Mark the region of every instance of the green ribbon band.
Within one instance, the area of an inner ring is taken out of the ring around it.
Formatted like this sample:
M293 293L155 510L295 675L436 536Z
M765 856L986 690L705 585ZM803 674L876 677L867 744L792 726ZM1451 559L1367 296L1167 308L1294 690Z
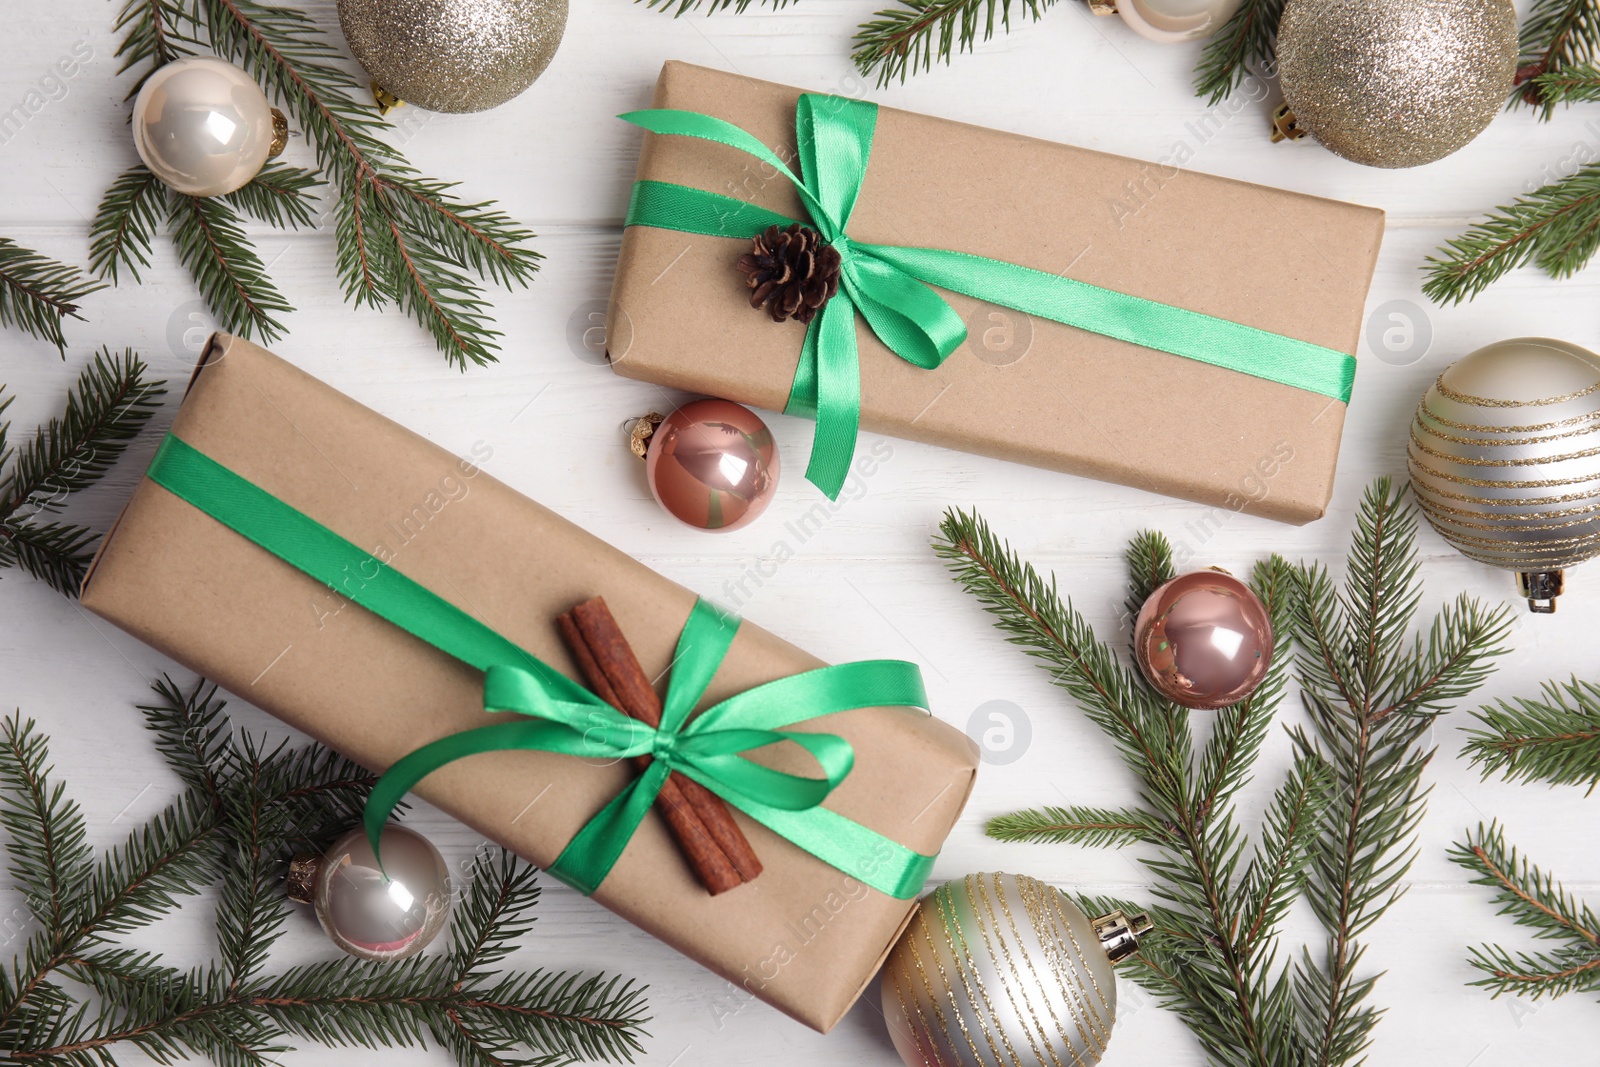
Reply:
M927 707L920 670L910 662L885 660L854 662L809 671L749 689L693 715L735 636L740 620L698 600L680 634L658 729L632 719L486 625L326 527L169 433L147 471L152 480L218 522L361 607L485 674L484 707L506 719L432 742L402 758L378 780L365 807L364 825L376 853L380 831L403 796L428 774L455 760L491 751L528 750L613 760L648 754L652 762L579 831L548 870L584 894L592 894L611 871L673 770L693 779L798 847L865 884L900 899L915 898L927 881L935 856L921 854L820 805L851 772L855 755L849 742L837 735L784 728L838 711L879 706ZM747 752L784 741L802 747L822 769L820 779L777 771L744 758Z
M841 291L808 326L786 411L817 420L807 478L835 500L847 477L860 423L860 378L855 316L859 312L882 343L907 362L924 369L937 368L966 338L965 324L933 286L1102 335L1349 402L1356 364L1350 354L1231 321L1006 262L961 252L858 242L847 237L846 228L868 166L878 111L876 104L820 94L802 94L795 109L800 176L754 136L724 120L692 111L661 109L630 112L619 117L658 134L688 136L727 145L759 159L794 184L814 225L841 256ZM671 183L641 179L633 188L625 224L748 240L772 225L787 226L797 220L731 197Z

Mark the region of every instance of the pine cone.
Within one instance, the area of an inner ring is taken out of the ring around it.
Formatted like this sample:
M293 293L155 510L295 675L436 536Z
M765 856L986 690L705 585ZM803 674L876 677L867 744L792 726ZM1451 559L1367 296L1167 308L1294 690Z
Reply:
M738 268L748 275L752 308L766 308L774 321L782 322L791 317L807 324L838 290L841 262L838 251L824 242L819 231L795 223L786 228L775 225L753 239L752 250L738 259Z

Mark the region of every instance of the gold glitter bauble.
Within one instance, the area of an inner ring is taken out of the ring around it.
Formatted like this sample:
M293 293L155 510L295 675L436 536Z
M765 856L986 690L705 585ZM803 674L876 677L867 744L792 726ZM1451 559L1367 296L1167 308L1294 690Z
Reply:
M1092 921L1060 891L1036 879L1008 874L976 874L945 884L922 900L885 964L881 981L882 1007L894 1046L909 1067L1087 1067L1101 1060L1116 1016L1116 987L1112 963L1136 951L1140 934L1149 930L1148 918L1115 912Z
M1284 97L1299 126L1336 154L1365 165L1388 168L1419 166L1447 156L1474 139L1499 111L1512 86L1518 49L1515 13L1510 0L1288 0L1280 24L1276 54Z
M1502 341L1477 350L1446 369L1424 395L1413 422L1408 449L1408 465L1414 491L1425 516L1444 538L1469 558L1518 573L1523 591L1534 611L1553 611L1563 569L1600 554L1600 356L1573 344L1541 337Z
M342 30L356 59L380 87L395 97L428 110L453 113L482 111L499 105L522 93L547 68L561 41L567 18L568 0L338 0L338 12Z

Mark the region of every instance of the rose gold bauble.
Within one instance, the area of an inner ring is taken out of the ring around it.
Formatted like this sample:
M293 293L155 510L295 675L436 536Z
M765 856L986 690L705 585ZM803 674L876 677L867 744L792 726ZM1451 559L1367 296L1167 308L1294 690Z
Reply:
M654 496L664 509L687 525L723 533L749 524L766 508L774 494L779 473L779 458L771 432L757 415L738 404L720 399L705 399L686 404L666 416L650 438L647 456L647 479Z
M1134 634L1135 657L1146 678L1167 699L1190 708L1216 709L1242 701L1265 679L1273 650L1273 629L1266 608L1245 583L1221 571L1208 570L1184 574L1158 587L1146 600L1137 617Z

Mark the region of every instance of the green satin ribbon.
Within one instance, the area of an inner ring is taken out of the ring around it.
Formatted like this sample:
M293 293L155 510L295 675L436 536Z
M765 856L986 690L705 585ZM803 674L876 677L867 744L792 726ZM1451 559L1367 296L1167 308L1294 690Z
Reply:
M169 433L146 472L152 480L206 514L341 595L449 655L485 673L484 706L505 720L445 737L402 757L374 786L363 817L375 853L380 832L403 795L431 772L457 759L492 751L531 750L613 760L648 754L652 762L578 832L548 871L587 895L602 883L654 802L670 771L680 771L795 845L871 887L903 900L919 895L936 857L917 852L820 805L851 772L855 755L848 741L836 735L784 729L809 719L858 707L928 706L919 668L903 661L864 661L825 667L757 686L693 715L735 635L740 620L698 600L680 634L659 729L632 719L481 622L362 549ZM782 741L798 745L812 756L823 772L820 778L789 774L757 764L741 754Z
M1014 264L962 252L852 241L845 232L868 166L878 111L876 104L820 94L802 94L795 109L800 177L756 137L729 122L696 112L665 109L630 112L619 117L655 133L693 137L730 146L757 158L793 183L814 225L842 257L840 293L810 323L785 411L817 420L807 478L835 500L847 477L859 427L860 379L855 317L858 311L881 342L907 362L924 369L937 368L967 337L964 322L930 285L1088 331L1349 402L1356 360L1347 353L1245 325ZM749 239L773 225L787 226L797 220L732 197L671 183L641 179L634 186L625 223L705 235Z

